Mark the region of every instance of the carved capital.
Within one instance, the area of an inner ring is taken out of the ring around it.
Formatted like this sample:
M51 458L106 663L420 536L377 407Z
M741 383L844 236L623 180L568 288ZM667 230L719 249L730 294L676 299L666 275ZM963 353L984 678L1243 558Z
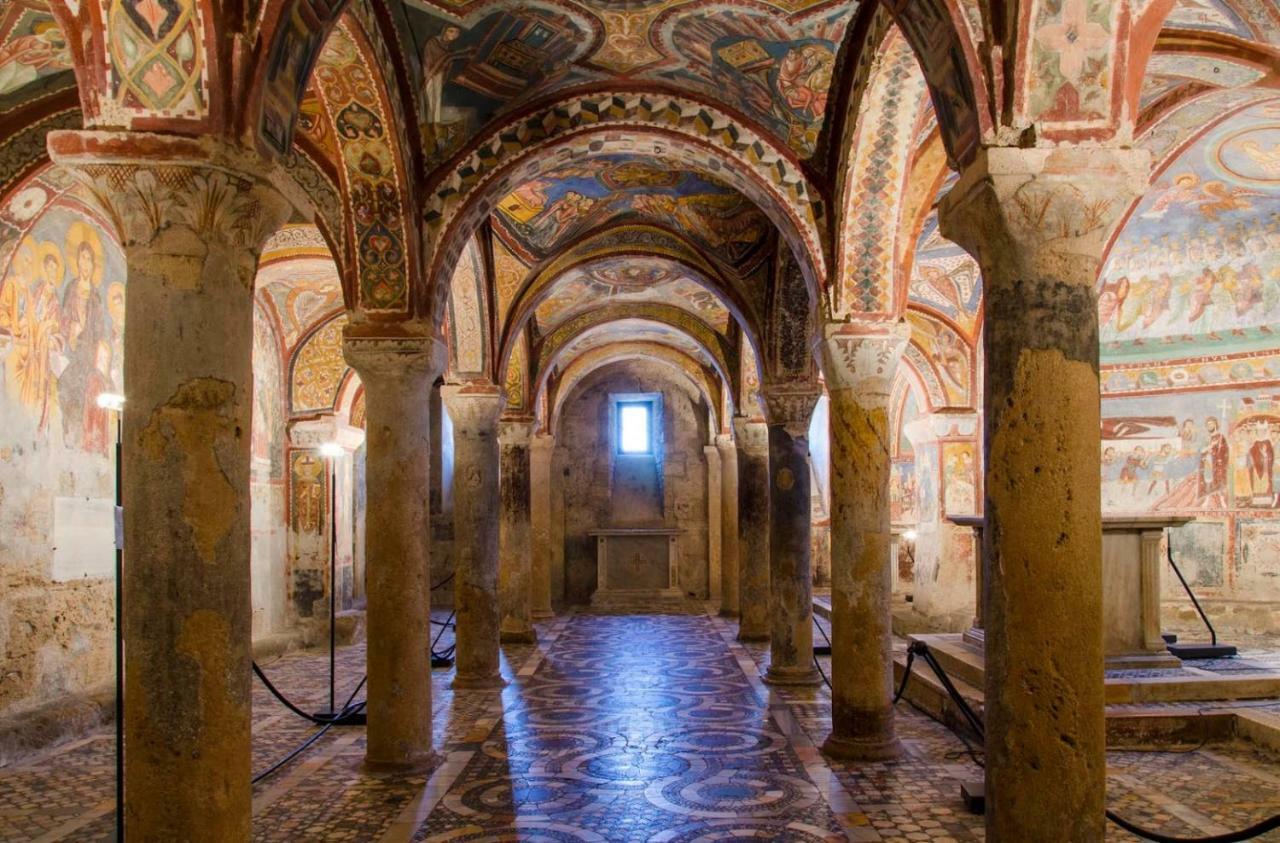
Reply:
M781 426L792 439L807 438L812 413L822 393L812 383L768 385L761 392L766 409L768 426Z
M499 421L498 428L498 436L500 444L504 446L522 447L526 448L530 446L534 424L532 419L520 418L504 418Z
M760 455L768 455L768 427L763 421L743 416L736 416L732 421L736 446L745 453Z
M910 336L910 325L902 322L856 327L842 324L830 324L824 327L820 342L827 387L831 393L847 392L863 407L886 407L897 367Z
M1150 152L1139 149L1071 147L1026 148L992 147L983 148L939 206L941 232L978 258L989 294L991 282L998 286L1012 279L1045 279L1092 288L1103 252L1112 232L1132 202L1146 191L1151 167Z
M213 138L194 138L131 132L60 131L48 135L48 148L52 160L69 170L85 189L85 195L112 224L124 249L157 245L158 238L166 232L185 229L201 241L258 253L266 241L296 208L311 211L306 195L277 164ZM180 241L166 244L180 253L189 245Z
M447 358L446 344L433 336L411 333L404 333L388 336L370 336L352 333L352 325L344 329L343 352L344 359L360 376L362 381L411 379L432 382L444 369Z
M461 385L447 384L441 388L441 397L454 427L455 433L464 435L495 434L499 418L506 403L505 393L495 384L475 385Z

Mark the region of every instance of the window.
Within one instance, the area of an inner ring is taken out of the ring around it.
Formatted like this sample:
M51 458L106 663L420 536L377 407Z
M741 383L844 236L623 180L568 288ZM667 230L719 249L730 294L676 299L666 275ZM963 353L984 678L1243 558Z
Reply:
M632 402L618 404L618 452L622 454L639 455L650 454L652 449L651 419L653 406L651 402Z

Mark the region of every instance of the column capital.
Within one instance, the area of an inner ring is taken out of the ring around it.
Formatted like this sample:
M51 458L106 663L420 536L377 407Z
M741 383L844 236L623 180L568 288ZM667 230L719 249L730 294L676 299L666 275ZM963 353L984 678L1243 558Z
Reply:
M269 161L254 152L212 137L191 137L139 132L64 130L49 133L47 143L51 160L69 170L86 189L88 200L104 214L125 248L152 243L160 234L175 225L187 227L204 241L258 251L295 208L309 213L313 206L305 193L278 163Z
M478 384L446 384L441 387L441 398L456 432L464 435L493 434L497 427L498 419L506 403L506 393L494 383Z
M359 374L362 380L412 377L433 380L445 369L447 358L446 344L434 336L429 328L415 323L398 323L395 331L372 336L354 330L352 324L344 328L343 347L343 359Z
M727 434L717 434L714 438L714 442L717 447L722 450L731 449L735 447L734 436L731 434L725 433Z
M523 417L507 417L499 419L498 431L499 443L505 446L529 447L533 438L532 433L534 425L534 419Z
M702 449L707 459L709 464L714 461L718 464L721 457L720 449L717 444L707 444L709 445L704 445Z
M763 420L744 416L735 416L732 422L736 447L749 454L767 455L768 449L768 426Z
M339 445L348 453L356 451L365 441L365 432L361 429L345 423L336 415L329 414L313 419L306 419L293 422L289 425L289 443L294 448L310 449L319 448L322 444L333 443Z
M817 384L805 383L789 383L768 385L761 389L761 395L765 405L768 427L780 426L793 438L803 438L807 437L813 411L822 393Z
M553 433L539 432L532 435L531 447L534 452L541 452L545 451L548 455L553 451L556 443L556 438Z
M824 327L819 341L827 387L831 394L849 393L860 405L882 407L887 405L898 363L910 337L911 329L907 322L898 322L861 325L830 323Z
M1098 263L1112 232L1133 201L1147 190L1152 161L1148 150L1107 147L1055 147L1037 148L985 147L962 172L960 179L939 205L941 232L978 258L985 278L1051 279L1092 289L1096 279Z

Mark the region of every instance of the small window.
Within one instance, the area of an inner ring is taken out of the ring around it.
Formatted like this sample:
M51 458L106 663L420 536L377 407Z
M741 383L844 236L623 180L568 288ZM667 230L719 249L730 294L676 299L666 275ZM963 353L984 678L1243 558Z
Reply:
M618 453L633 455L651 453L652 447L651 425L652 403L648 402L619 403L618 412Z

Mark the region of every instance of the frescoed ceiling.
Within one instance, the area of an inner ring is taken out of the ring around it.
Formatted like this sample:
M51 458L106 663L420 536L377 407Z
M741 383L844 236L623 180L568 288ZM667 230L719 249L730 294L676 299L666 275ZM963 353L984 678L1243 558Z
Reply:
M578 235L618 222L644 219L690 235L700 247L731 265L739 265L758 255L761 246L768 244L769 221L757 207L730 186L698 174L676 170L651 157L614 155L571 161L519 186L499 202L494 218L496 228L531 262L554 254Z
M481 4L446 0L404 0L405 16L424 82L421 89L428 160L444 161L484 126L534 100L574 86L617 81L654 83L696 93L759 124L802 158L814 153L831 88L837 50L859 3L824 0L775 0L768 2L677 0L572 0L553 7L507 2Z
M1117 238L1099 282L1100 325L1104 359L1157 359L1189 354L1237 354L1275 345L1272 327L1280 317L1280 101L1255 105L1203 133L1158 177Z
M1165 29L1193 29L1232 35L1248 40L1276 43L1280 38L1280 10L1272 0L1177 0L1165 23Z
M626 342L635 343L652 343L669 346L697 361L709 370L716 370L716 365L712 358L701 345L677 328L655 321L636 319L622 319L589 329L566 345L557 356L557 362L569 361L593 349L616 343Z
M558 280L552 293L540 303L534 314L541 333L546 334L575 315L606 305L658 302L679 306L718 332L727 333L731 318L730 312L714 293L690 278L679 264L662 258L630 256L604 259L571 270Z
M70 54L64 34L55 21L46 0L9 0L0 4L0 111L41 94L75 84Z

